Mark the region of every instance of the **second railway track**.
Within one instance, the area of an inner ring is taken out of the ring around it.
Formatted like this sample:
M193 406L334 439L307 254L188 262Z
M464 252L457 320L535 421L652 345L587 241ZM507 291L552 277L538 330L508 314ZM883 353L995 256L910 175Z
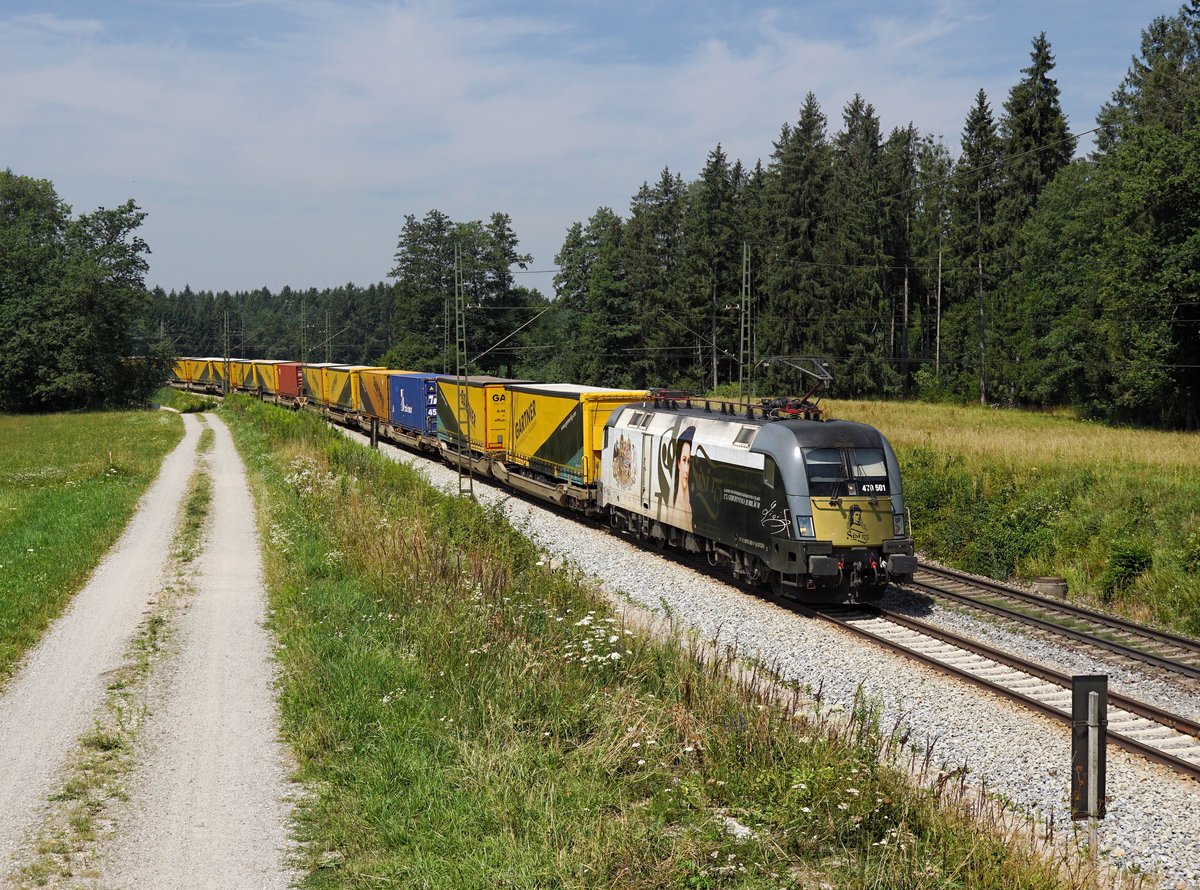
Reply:
M1200 680L1200 642L1167 632L976 577L922 563L909 588L928 596L945 599L1056 635L1071 639L1194 681Z

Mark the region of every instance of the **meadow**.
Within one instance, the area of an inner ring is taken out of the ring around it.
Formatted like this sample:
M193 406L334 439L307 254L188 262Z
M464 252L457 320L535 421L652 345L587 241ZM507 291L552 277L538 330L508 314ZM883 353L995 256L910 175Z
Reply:
M157 474L163 458L182 436L180 417L166 412L136 411L13 416L0 416L0 684L8 677L23 654L40 639L47 626L58 616L122 532L139 498Z
M865 703L842 715L774 682L768 665L735 667L735 656L679 634L657 636L630 625L586 579L550 561L497 511L437 492L420 473L349 441L316 418L233 396L223 408L250 471L263 531L273 630L278 636L284 733L296 754L299 779L312 791L299 804L305 886L540 887L754 887L991 888L1092 886L1093 874L1052 864L1023 830L1009 831L995 803L967 788L962 775L942 774L896 730L880 726ZM888 764L893 757L914 764L923 782Z
M841 401L824 402L828 415L870 423L883 431L897 451L918 548L926 555L955 567L1001 579L1053 575L1067 578L1071 598L1196 636L1200 631L1200 434L1116 428L1080 420L1068 413L1045 413L905 402Z

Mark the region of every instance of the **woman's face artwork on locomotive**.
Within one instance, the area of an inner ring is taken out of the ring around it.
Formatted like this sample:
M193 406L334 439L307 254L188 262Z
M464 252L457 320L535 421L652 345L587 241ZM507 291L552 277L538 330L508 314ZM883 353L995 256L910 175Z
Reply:
M675 442L675 459L671 505L675 513L675 524L688 530L692 530L692 512L690 488L691 471L695 426L689 426L680 433Z

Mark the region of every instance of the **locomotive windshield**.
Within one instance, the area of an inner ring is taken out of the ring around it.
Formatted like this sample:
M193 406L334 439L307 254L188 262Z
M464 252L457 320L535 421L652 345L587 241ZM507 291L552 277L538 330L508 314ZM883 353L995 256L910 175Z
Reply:
M887 495L889 491L886 461L883 450L876 448L814 448L803 451L810 495L816 497L872 496Z

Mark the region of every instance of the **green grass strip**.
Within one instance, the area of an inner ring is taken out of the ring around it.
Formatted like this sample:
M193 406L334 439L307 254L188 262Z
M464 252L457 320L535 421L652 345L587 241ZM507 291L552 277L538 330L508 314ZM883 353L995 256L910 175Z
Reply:
M154 401L163 406L173 408L181 413L194 413L214 410L220 402L214 397L201 395L182 390L178 390L171 387L165 387L155 392Z
M799 695L779 707L768 672L756 667L731 672L732 654L714 658L696 640L660 640L627 627L583 577L549 567L539 551L495 510L436 492L419 473L350 442L311 416L232 397L225 409L251 473L263 522L274 629L280 641L284 729L299 761L299 777L313 792L299 807L308 887L705 887L1044 888L1087 885L1086 869L1066 878L1021 832L1003 832L986 797L973 797L958 776L918 785L883 763L882 750L903 751L903 741L880 731L865 709L847 721L806 717L798 711ZM992 828L978 827L978 813L992 814ZM729 831L735 823L751 833L740 839Z
M166 412L143 411L21 416L0 416L0 682L10 675L20 657L35 644L121 534L141 494L157 474L164 456L180 441L183 427L179 417Z

